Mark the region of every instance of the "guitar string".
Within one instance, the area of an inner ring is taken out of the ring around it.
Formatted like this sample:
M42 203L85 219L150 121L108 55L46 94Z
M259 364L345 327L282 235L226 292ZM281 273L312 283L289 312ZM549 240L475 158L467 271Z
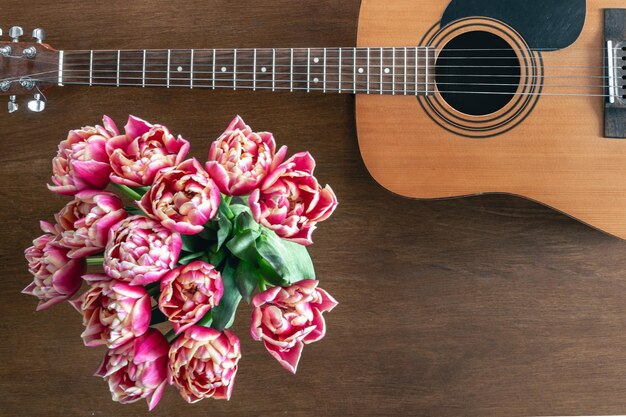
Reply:
M611 97L611 95L605 94L580 94L558 93L549 93L539 92L535 93L525 92L516 92L512 93L504 92L480 91L473 91L447 90L443 93L454 94L478 94L482 95L539 96L566 97ZM287 92L292 91L321 92L325 90L321 87L302 88L298 87L283 87L277 86L273 87L269 86L256 86L256 90L266 90L270 91L279 90ZM356 90L352 89L345 89L346 92L361 94L368 94L368 89L358 88ZM382 90L383 93L390 95L393 94L400 96L405 94L399 90ZM89 82L67 82L66 85L89 85ZM97 86L118 86L118 83L100 83L92 85ZM255 87L242 85L235 88L245 90L253 90ZM166 87L168 84L146 84L146 87ZM119 86L138 87L142 86L138 84L120 83ZM370 90L368 95L376 95L380 94L380 89ZM206 85L196 85L196 88L212 89L212 86ZM220 89L232 90L233 86L215 86ZM410 94L412 95L420 95L426 91L419 90ZM189 88L189 85L169 85L175 87Z
M588 79L607 80L611 78L610 76L576 75L559 75L550 74L546 75L530 75L521 77L534 80L541 79ZM491 74L465 74L453 73L451 74L436 74L435 78L444 77L490 78L511 78L511 75ZM58 74L58 70L51 70L37 73L29 74L29 77L34 76L52 74ZM0 81L18 82L24 76L17 76L1 79ZM346 84L353 81L353 75L348 73L346 79L342 80L342 84ZM42 81L57 81L59 76L55 76L38 79ZM287 73L279 72L274 75L308 75L305 73ZM199 74L211 74L213 72L193 71L194 80L199 79L194 75ZM170 78L177 81L190 79L190 77L177 77L175 76ZM158 73L163 74L164 70L146 70L145 73ZM65 70L64 72L75 72L82 73L87 72L82 70ZM190 70L182 72L177 72L171 75L182 74L191 74ZM105 77L103 76L94 74L91 79L99 79ZM418 77L425 77L425 72L418 72ZM133 71L125 70L120 73L140 72L144 71ZM379 76L380 72L373 72L369 75ZM416 74L409 72L408 74L412 79ZM364 77L366 74L357 74L357 77ZM312 76L321 75L316 73L311 73ZM259 74L257 71L257 76L263 76L266 74ZM294 80L294 82L303 82L305 81ZM246 74L255 74L252 72L246 72ZM283 83L286 80L276 80ZM264 80L258 79L259 82L265 82ZM227 75L235 73L227 72ZM89 78L87 75L82 78ZM106 71L110 73L115 71ZM120 78L129 78L123 76ZM215 73L217 75L223 73ZM76 78L76 76L71 77Z
M538 84L510 83L487 83L465 82L447 82L429 81L427 85L464 85L471 86L475 85L486 86L509 87L532 87ZM166 81L168 78L158 77L98 76L96 77L91 77L92 81L95 78L102 80L117 80L117 79L129 81ZM606 88L610 86L606 84L601 85L581 84L552 84L546 83L541 85L544 87L557 88ZM418 85L426 85L426 82L415 82L411 80L404 83L403 80L397 80L397 75L395 80L383 80L382 84L397 84L411 86ZM170 83L175 82L184 82L188 84L191 80L191 77L177 78L169 77ZM64 83L78 79L89 80L90 76L74 76L68 77ZM232 83L234 78L220 78L216 77L214 81L219 82ZM236 78L235 82L254 82L255 79L245 78ZM202 81L213 81L213 78L205 78L193 77L193 82ZM371 86L380 86L380 81L375 81L370 83ZM265 80L257 78L255 82L272 82L272 80ZM340 82L333 80L326 83L331 86ZM225 75L236 75L232 72L219 73ZM290 82L290 80L274 80L274 82ZM354 81L350 79L341 83L348 84ZM241 72L236 74L245 74L249 75L254 73ZM294 80L294 82L306 82L306 80ZM307 75L304 73L300 73L292 75ZM39 80L46 80L46 78L39 78ZM47 80L52 80L55 78L47 78ZM155 72L162 73L162 71L153 71ZM375 87L369 89L377 89ZM190 72L185 73L190 75Z
M76 79L105 79L144 80L148 81L161 80L167 80L167 78L159 77L132 77L124 76L124 74L133 73L163 73L163 71L142 71L126 70L120 72L120 76L106 76L100 75L90 77L86 75L80 76L70 74L67 78ZM526 87L535 85L536 84L513 83L492 83L458 82L454 83L448 82L439 82L435 81L427 84L448 85L478 85L487 86ZM601 85L581 84L556 84L544 83L543 87L574 88L606 88L610 86L606 84ZM233 82L233 75L250 75L255 73L242 71L243 72L222 72L214 74L228 76L228 78L223 78L215 77L216 82ZM419 82L415 83L413 80L415 74L411 74L410 81L408 78L406 83L397 80L398 74L392 81L383 79L383 84L388 84L425 85L425 82ZM170 81L191 81L191 77L175 77L169 76ZM235 76L235 81L242 82L254 82L256 79L236 78ZM193 76L193 81L213 81L213 78L201 78ZM307 73L276 73L273 75L307 75ZM212 74L212 72L193 71L193 75ZM85 72L81 70L68 70L63 72L83 73ZM174 73L180 75L191 75L190 71ZM49 80L53 80L55 77L41 78L40 76L39 81ZM270 80L257 79L255 81L262 82L270 82ZM535 79L544 78L540 76L532 76L528 78ZM472 74L460 75L471 79ZM339 80L335 81L328 81L329 84L339 83ZM452 74L440 74L437 76L452 76ZM351 78L341 83L348 83L353 81ZM374 82L370 85L380 85L380 82ZM374 73L376 79L381 73ZM280 82L286 82L286 80L274 80ZM306 82L298 80L294 82ZM416 74L424 76L426 74ZM605 79L608 77L601 77Z
M557 52L562 51L565 49L545 48L479 48L434 48L429 46L408 45L404 46L398 46L390 47L378 46L363 47L365 46L345 47L313 47L309 48L303 47L283 47L269 48L265 47L259 48L194 48L195 52L211 52L214 50L217 52L232 52L236 49L239 53L241 51L252 52L256 49L258 54L259 51L267 51L271 52L273 48L278 51L287 51L292 50L305 52L309 50L322 52L325 48L329 53L340 50L350 50L365 51L369 49L372 51L383 49L383 51L392 50L404 50L402 49L413 50L416 48L420 51L424 51L427 47L431 51L512 51L516 51ZM606 44L601 47L576 47L576 50L591 51L599 51L606 50ZM106 52L117 53L118 49L100 49L93 52ZM92 50L69 50L65 53L88 53ZM128 50L119 50L123 52L138 52L143 53L144 49L126 49ZM148 52L164 52L169 49L145 49ZM626 51L626 47L615 46L611 49ZM186 49L170 49L172 52L177 51L191 51L191 47Z
M483 65L440 65L432 64L439 68L490 68L507 69L524 67L522 65L505 65L501 66ZM605 69L609 67L605 65L598 66L570 65L551 65L543 67L549 69ZM117 58L113 57L93 59L93 65L110 66L117 67ZM354 61L347 61L350 63L334 64L326 64L326 69L343 68L353 68ZM120 61L120 64L128 66L135 65L139 67L143 65L143 59L135 60L125 59ZM315 63L305 63L301 64L294 62L293 67L324 67L323 62ZM290 61L290 57L276 58L276 66L291 66ZM70 68L73 66L90 66L89 62L79 63L73 63L66 58L63 67ZM214 62L198 62L194 61L194 68L199 67L212 67ZM167 59L158 60L146 63L152 66L158 65L167 66ZM396 68L404 67L404 57L400 57L396 56L395 64ZM173 63L170 62L170 68L174 68L183 65L190 65L189 58L185 62ZM379 66L380 62L380 57L370 56L370 64L372 61L374 66ZM417 67L425 66L426 57L421 57L417 56L418 63ZM415 55L407 57L407 63L414 67ZM216 66L232 66L232 59L226 63L217 63L216 59ZM488 59L481 57L466 57L467 60ZM259 64L257 58L257 66L273 67L269 63L265 65ZM254 66L254 62L240 66ZM390 59L387 66L394 67L394 62L389 63ZM430 57L429 62L433 61L435 57ZM282 58L285 63L278 64ZM366 59L363 57L357 57L357 67L359 58ZM385 66L385 59L383 56L383 66ZM354 57L349 56L344 59L350 59ZM361 66L366 66L367 62L361 64ZM626 64L626 59L623 59L625 66ZM268 61L273 61L269 57ZM56 63L50 62L51 65Z
M93 52L100 53L111 53L115 54L115 57L100 57L96 56L92 61L94 64L99 65L98 62L110 60L116 63L117 55L117 50L99 50ZM184 54L186 58L190 57L191 50L173 50L146 50L147 53L156 53L163 54L169 51L170 55L175 54ZM447 57L444 59L514 59L520 57L495 57L473 56L462 56L460 57ZM83 56L91 51L65 51L65 57L67 61L71 57ZM447 49L445 51L510 51L513 49ZM380 59L380 54L376 55L380 50L381 48L370 48L371 53L371 58L376 58ZM400 54L405 48L382 48L383 51L394 51ZM119 50L123 53L134 53L143 54L143 50ZM27 58L23 56L8 56L7 58L30 60L33 58ZM565 57L569 60L578 58L583 59L588 59L588 57L580 55L582 56L571 56ZM143 62L143 57L139 57L133 62L138 64ZM212 50L194 50L199 58L201 52L205 51L208 52ZM615 47L615 51L621 50L626 51L626 47ZM396 63L398 59L404 60L404 55L401 54L396 57ZM39 62L52 64L56 64L56 62L40 60ZM238 52L245 51L254 51L254 49L237 49ZM426 60L426 56L421 56L417 55L418 60ZM407 57L414 61L415 55L407 54ZM413 52L416 47L407 48L407 52ZM290 57L278 57L277 60L284 59L290 60ZM166 64L167 60L164 58L158 63ZM355 48L343 48L349 51L353 51ZM81 64L73 64L76 65L90 65L86 62ZM357 49L358 52L365 51L368 49ZM232 56L233 49L226 50L232 53L228 58ZM353 58L347 54L344 59ZM334 57L330 56L327 56L327 61ZM263 49L261 50L271 52L271 50ZM438 57L428 57L428 59L433 59ZM429 51L438 51L429 48ZM320 48L320 52L322 52L324 48ZM129 59L125 58L126 62L128 63ZM257 53L258 55L259 48L257 48ZM272 58L268 57L266 58L269 60ZM579 50L585 48L577 48ZM206 65L213 65L212 64L204 64ZM219 49L215 51L220 51ZM357 57L357 59L362 57ZM626 61L623 57L622 59Z
M572 93L520 92L477 91L443 90L438 89L438 93L502 95L523 95L587 97L611 97L614 95L606 94L576 94ZM419 86L427 87L424 83L418 83L416 91L412 89L404 89L386 89L378 84L378 88L350 88L344 89L348 92L363 93L372 95L383 94L408 95L410 90L412 96L426 91L420 90ZM231 85L222 85L216 84L215 88L228 90L233 89L267 90L304 91L325 91L324 87L313 87L309 88L299 87L261 86L257 85L257 87L241 85L235 88ZM125 86L142 87L141 83L132 83L116 82L108 83L99 82L91 84L95 86ZM90 85L89 82L81 82L69 80L64 84L71 85ZM168 84L146 84L146 87L166 87ZM213 85L204 85L196 84L196 88L205 88L212 89ZM190 88L188 84L180 85L170 84L171 87L175 87ZM224 82L230 84L232 80L215 80L218 82ZM204 81L212 81L212 79L196 79L197 82ZM435 87L437 83L430 83L427 85ZM242 82L252 82L252 80L242 80ZM452 85L466 85L461 83ZM326 90L333 87L326 86ZM157 79L156 80L163 81L163 79Z

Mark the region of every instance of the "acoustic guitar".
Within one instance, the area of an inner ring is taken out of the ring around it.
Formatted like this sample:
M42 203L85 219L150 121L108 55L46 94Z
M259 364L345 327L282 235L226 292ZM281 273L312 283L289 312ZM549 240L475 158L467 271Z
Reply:
M335 48L200 49L168 50L55 50L44 42L44 31L35 29L33 42L21 42L22 28L11 27L8 40L0 40L0 94L8 96L8 111L15 112L22 104L19 96L28 95L27 107L34 112L46 108L45 91L54 86L168 87L356 94L356 112L359 146L366 166L379 184L395 193L412 198L444 198L492 192L516 194L546 204L606 232L626 239L626 12L624 0L363 0L359 19L357 47Z

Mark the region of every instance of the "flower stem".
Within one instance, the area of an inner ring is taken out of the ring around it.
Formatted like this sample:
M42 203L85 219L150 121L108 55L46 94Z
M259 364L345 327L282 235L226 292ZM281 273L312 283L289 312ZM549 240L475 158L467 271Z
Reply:
M177 336L174 330L175 329L171 329L168 333L165 334L167 341L171 343Z
M142 197L141 195L131 188L125 185L118 184L114 183L111 184L115 187L125 195L136 201L140 200Z
M153 308L151 313L151 317L150 326L162 323L168 320L168 317L163 314L158 308L158 306L154 306L157 308Z
M160 295L160 286L158 285L154 286L145 286L146 290L150 296L154 298L158 298Z
M104 261L104 257L87 257L86 259L87 265L103 265Z
M259 284L259 289L262 293L263 292L267 290L266 281L262 278L261 277Z

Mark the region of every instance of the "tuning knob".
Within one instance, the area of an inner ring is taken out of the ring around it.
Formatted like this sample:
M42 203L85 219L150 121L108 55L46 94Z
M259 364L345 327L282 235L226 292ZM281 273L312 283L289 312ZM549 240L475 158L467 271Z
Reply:
M14 26L10 28L8 33L11 38L12 38L13 42L19 42L19 37L23 35L23 29L19 26Z
M8 108L8 112L10 113L14 113L15 112L19 109L19 105L16 102L16 96L14 95L10 95L12 96L9 96Z
M40 28L35 28L32 33L32 37L36 40L37 43L43 43L43 42L46 38L46 33L44 29Z
M32 100L28 102L28 109L34 112L40 112L44 110L46 106L46 102L41 99L41 94L35 94L34 96L34 100Z

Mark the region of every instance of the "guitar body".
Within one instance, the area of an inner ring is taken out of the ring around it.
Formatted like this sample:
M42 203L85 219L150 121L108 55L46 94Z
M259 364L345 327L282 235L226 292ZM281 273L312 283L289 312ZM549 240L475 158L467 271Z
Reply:
M435 90L428 97L360 95L356 98L357 130L361 154L370 173L383 187L402 196L427 199L456 197L486 193L510 193L540 202L614 235L626 239L626 139L607 139L604 134L604 89L600 87L605 74L604 8L625 8L624 0L553 1L455 0L428 0L363 0L359 22L358 47L406 45L432 46L435 55L449 42L469 32L480 32L495 35L510 45L520 64L512 78L520 81L515 88L516 95L507 103L486 103L486 110L469 109L462 101L452 104L454 94L445 98ZM487 84L499 78L487 78Z

